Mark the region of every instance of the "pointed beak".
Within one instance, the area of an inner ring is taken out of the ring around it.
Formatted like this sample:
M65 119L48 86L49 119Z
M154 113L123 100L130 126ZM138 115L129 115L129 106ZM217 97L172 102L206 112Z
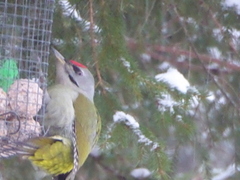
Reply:
M51 47L54 54L58 60L61 64L65 64L65 62L66 64L65 59L55 48Z

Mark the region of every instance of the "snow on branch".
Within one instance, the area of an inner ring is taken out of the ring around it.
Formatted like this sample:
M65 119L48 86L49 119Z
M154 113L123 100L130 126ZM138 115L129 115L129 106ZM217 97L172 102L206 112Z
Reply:
M158 73L155 77L156 81L165 83L170 89L172 89L176 90L182 94L187 94L191 95L189 101L189 113L192 114L190 109L195 109L199 104L198 96L199 94L198 90L193 86L191 86L189 82L177 69L173 68L169 68L167 72L159 74ZM169 111L172 114L176 113L175 112L174 107L183 107L186 102L185 98L175 99L170 93L166 92L162 92L157 98L158 110L161 112Z
M130 128L133 132L138 138L138 142L145 145L145 146L149 146L152 148L149 150L153 151L156 150L159 146L159 144L151 140L145 136L139 128L140 126L138 122L136 121L134 117L130 115L125 113L122 111L117 111L113 116L113 120L115 124L118 123L123 123Z
M190 87L190 83L188 81L178 70L173 68L169 68L167 72L165 73L159 74L155 76L155 78L157 81L161 81L168 84L171 88L177 89L179 91L184 94L186 94L189 87Z
M144 168L137 168L133 170L132 170L130 174L131 176L137 179L144 179L148 178L151 174L151 173L148 169Z
M75 6L71 5L68 0L60 0L59 3L62 8L63 12L63 13L66 17L70 17L81 23L84 23L85 29L83 30L88 31L90 28L90 22L82 18L78 11L76 10ZM96 25L95 26L94 24L93 29L95 32L99 32L100 28Z
M225 179L230 177L234 175L236 172L236 165L234 164L232 164L228 166L225 170L221 169L214 169L214 171L215 171L217 175L216 175L211 179L214 180L225 180Z
M123 58L119 59L121 60L124 66L125 68L126 66L126 68L129 73L133 73L133 69L132 71L130 62Z

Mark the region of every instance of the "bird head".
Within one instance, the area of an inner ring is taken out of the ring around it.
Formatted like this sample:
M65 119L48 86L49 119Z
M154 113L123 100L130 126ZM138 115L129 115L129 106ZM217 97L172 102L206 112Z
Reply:
M93 76L86 66L76 61L72 60L67 61L56 49L52 48L57 60L56 75L56 82L62 84L71 88L79 93L81 93L86 96L86 97L92 101L93 101L94 91L94 80Z

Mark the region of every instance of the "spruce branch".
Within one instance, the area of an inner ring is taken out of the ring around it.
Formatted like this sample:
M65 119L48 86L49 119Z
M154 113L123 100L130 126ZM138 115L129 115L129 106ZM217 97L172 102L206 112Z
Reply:
M97 84L96 82L96 88L99 84L103 91L103 94L106 94L105 86L104 85L100 70L99 62L99 58L97 58L97 54L96 50L97 44L97 40L95 36L95 32L94 27L95 23L94 22L94 15L93 4L92 0L89 0L89 9L90 25L90 33L91 41L92 51L92 55L94 62L97 76L98 80Z
M124 123L138 138L138 142L148 147L150 147L150 151L154 151L160 147L160 145L158 143L151 140L145 136L139 128L140 128L140 126L138 122L136 121L134 117L130 115L125 113L122 111L117 111L113 116L113 118L114 124L119 123Z
M199 0L199 3L203 5L201 6L204 7L209 12L210 16L210 17L218 28L219 28L222 35L224 35L224 27L218 20L214 14L210 6L206 4L207 3L202 0ZM231 41L235 38L231 38L231 40L228 40L228 44L231 50L239 57L239 53L238 53L236 48L234 47L234 43Z
M103 163L101 159L96 159L97 164L101 166L105 171L113 175L118 179L121 180L126 180L127 178L117 172L115 169L111 168Z
M191 58L197 58L199 57L203 62L208 63L210 62L215 63L222 67L223 67L229 71L240 71L240 66L237 64L227 62L222 59L216 58L213 57L206 54L197 54L194 52L182 49L180 47L172 46L166 46L157 44L144 44L145 48L147 51L146 53L150 55L153 59L156 59L166 61L166 60L171 63L176 65L179 66L179 65L183 67L188 68L189 64L188 62L177 62L175 58L171 59L166 56L160 55L163 53L168 53L177 57L181 55ZM135 50L140 46L136 40L128 38L127 40L127 44L130 49L134 51ZM196 65L191 65L191 69L196 71L200 71L204 68ZM207 70L211 72L211 71L212 70L208 69Z
M68 18L70 18L76 21L78 25L84 24L84 29L82 30L87 31L91 30L90 29L91 24L92 25L92 29L94 32L98 32L99 31L99 27L94 24L92 24L87 20L81 17L81 16L75 4L73 5L67 0L61 0L57 2L60 4L58 5L60 5L63 12L63 15Z
M183 28L185 34L192 49L197 58L200 62L202 66L206 73L210 74L209 75L213 80L215 84L221 91L225 97L236 109L239 109L239 102L238 100L236 101L230 97L229 96L227 92L218 82L215 78L213 74L209 73L208 69L205 64L204 62L200 56L196 48L193 43L190 39L189 33L186 25L185 21L181 21L181 17L177 9L177 7L174 7L174 11L180 22ZM234 89L231 88L230 84L229 86L233 92L233 93L237 95Z

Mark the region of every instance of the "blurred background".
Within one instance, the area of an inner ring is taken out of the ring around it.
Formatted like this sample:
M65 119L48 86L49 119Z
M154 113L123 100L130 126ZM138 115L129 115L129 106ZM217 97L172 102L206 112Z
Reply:
M239 170L240 160L240 103L239 98L240 54L240 5L239 1L221 0L217 1L213 0L180 0L143 0L139 1L129 0L108 1L104 0L57 0L52 2L50 10L54 8L52 25L43 28L52 28L51 38L45 40L52 44L68 59L73 59L86 65L94 75L96 84L95 97L95 103L102 119L102 131L98 145L80 170L76 179L83 180L128 180L141 179L158 180L162 179L191 180L203 180L207 179L218 180L236 180L240 178ZM0 162L1 177L8 180L23 179L32 179L35 172L29 163L24 161L26 167L18 166L24 162L19 157ZM46 52L46 62L42 70L47 72L38 74L39 79L46 78L48 87L54 82L55 74L54 57L50 55L48 62L49 44L41 51ZM50 7L42 2L42 8Z

